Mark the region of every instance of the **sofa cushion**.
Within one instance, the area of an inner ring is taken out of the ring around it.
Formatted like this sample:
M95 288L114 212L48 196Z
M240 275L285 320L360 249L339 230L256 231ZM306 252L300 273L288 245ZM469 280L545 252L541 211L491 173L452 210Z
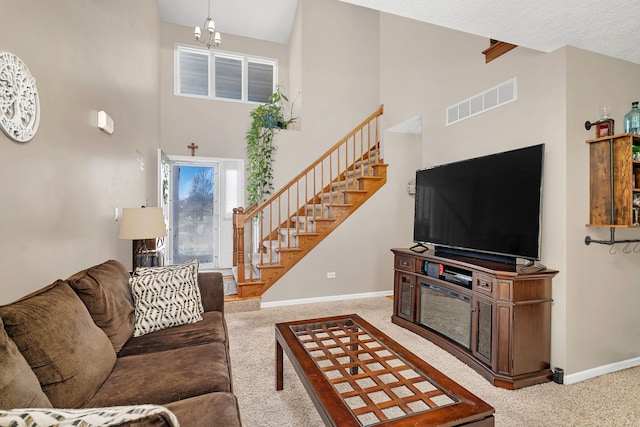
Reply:
M216 311L202 313L203 321L201 322L186 324L152 332L139 337L132 337L118 353L118 357L137 354L142 354L167 350L188 346L204 344L212 342L225 342L227 334L226 324L222 313Z
M124 344L133 334L135 321L133 300L128 283L130 275L125 267L117 261L111 260L79 272L67 279L69 284L83 301L96 325L102 329L109 338L116 352L118 352Z
M197 322L202 320L202 305L201 298L197 283L197 260L195 270L193 264L160 268L142 272L131 277L129 282L134 301L135 319L134 338L152 332L174 326Z
M181 426L208 426L241 427L241 423L237 400L233 394L225 392L214 392L170 403L164 406L168 409L176 416Z
M84 304L67 283L60 280L11 304L0 307L0 317L3 319L8 336L13 340L39 380L43 390L53 406L70 408L82 406L98 389L110 373L115 363L116 356L112 344L102 330L95 325Z
M22 408L9 411L0 411L0 425L18 427L56 426L60 425L69 426L128 426L147 427L156 426L179 427L179 423L175 415L169 409L156 405L137 405L135 406L122 406L101 408L79 409L64 409Z
M7 335L4 329L2 320L0 317L0 362L2 366L0 370L0 409L5 409L29 407L34 407L51 408L51 403L44 393L37 378L13 341Z
M113 371L91 400L86 403L87 407L140 404L144 403L162 405L175 401L211 392L222 391L231 392L231 379L225 345L221 343L210 343L201 345L140 355L119 357Z

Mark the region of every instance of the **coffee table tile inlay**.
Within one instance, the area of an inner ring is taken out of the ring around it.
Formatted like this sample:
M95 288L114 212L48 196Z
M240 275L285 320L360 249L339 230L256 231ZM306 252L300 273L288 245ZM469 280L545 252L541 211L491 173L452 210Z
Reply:
M475 425L493 425L493 409L423 361L412 354L356 315L276 324L276 389L282 390L282 352L284 348L326 424L345 426L403 425L403 420L411 423L432 420L433 424L423 425L441 425L437 420L444 415L447 425L459 425L455 420L467 423L481 418L484 423ZM457 407L470 405L469 397L476 398L472 406L482 414L479 418L471 418ZM322 391L330 387L330 393Z

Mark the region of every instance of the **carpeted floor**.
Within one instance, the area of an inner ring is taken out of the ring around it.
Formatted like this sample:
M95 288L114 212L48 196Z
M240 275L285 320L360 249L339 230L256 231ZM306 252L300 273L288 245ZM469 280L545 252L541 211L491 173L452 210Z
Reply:
M356 313L470 391L494 407L496 426L506 427L589 426L640 426L640 367L617 372L572 385L549 383L512 391L494 387L473 370L443 350L420 337L391 323L392 300L383 297L269 308L258 311L227 313L233 374L234 391L238 398L244 427L320 427L324 425L285 354L284 375L284 391L275 391L275 356L274 323L333 315Z

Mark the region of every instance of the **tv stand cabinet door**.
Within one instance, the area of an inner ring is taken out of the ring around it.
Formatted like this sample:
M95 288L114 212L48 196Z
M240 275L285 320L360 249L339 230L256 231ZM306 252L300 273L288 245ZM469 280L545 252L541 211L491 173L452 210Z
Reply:
M417 280L415 275L398 271L395 271L395 287L394 292L395 310L395 314L399 317L412 322L416 322L416 315L417 285L416 287Z
M475 294L472 299L472 337L471 348L473 356L495 370L494 362L495 358L495 343L494 336L495 316L494 303L489 299Z
M550 302L536 302L519 305L510 305L498 304L496 309L497 329L497 350L496 373L513 377L548 370L550 366Z
M527 304L519 305L512 307L512 327L513 333L511 338L513 357L511 375L516 376L550 369L550 345L551 339L550 335L551 301L545 302L534 302Z

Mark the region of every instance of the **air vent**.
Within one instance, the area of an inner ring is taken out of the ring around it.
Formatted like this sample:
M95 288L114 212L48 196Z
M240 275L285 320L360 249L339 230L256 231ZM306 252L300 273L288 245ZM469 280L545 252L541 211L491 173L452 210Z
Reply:
M517 100L517 77L503 83L471 97L461 102L448 107L446 111L446 126L451 125L460 121L474 116Z

